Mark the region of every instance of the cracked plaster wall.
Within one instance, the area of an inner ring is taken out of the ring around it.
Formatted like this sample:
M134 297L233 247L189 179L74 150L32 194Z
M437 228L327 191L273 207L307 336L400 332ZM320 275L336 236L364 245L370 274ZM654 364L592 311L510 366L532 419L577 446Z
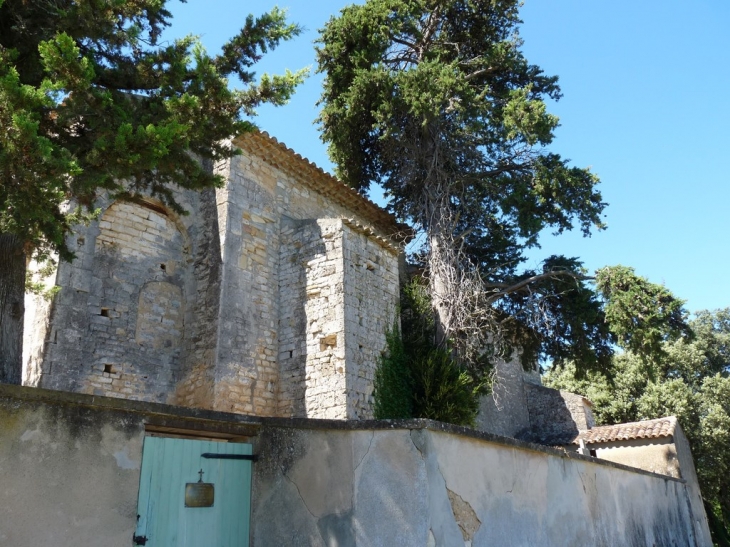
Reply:
M74 547L81 546L129 547L136 522L138 489L144 426L141 416L110 410L96 410L80 405L56 405L7 397L0 394L0 533L0 545L9 547L32 546Z
M362 430L265 428L256 443L261 458L255 469L252 545L381 546L584 546L666 546L707 545L706 540L695 538L685 485L681 482L542 451L534 451L520 444L509 445L423 429Z
M466 430L439 431L440 424L417 422L385 425L325 422L276 420L255 423L254 452L260 457L253 467L251 537L253 546L497 546L710 546L709 540L693 533L690 506L691 489L681 481L617 467L612 464L488 436L478 437ZM0 505L0 545L108 546L128 545L135 523L140 463L145 423L241 434L241 417L164 406L0 385Z

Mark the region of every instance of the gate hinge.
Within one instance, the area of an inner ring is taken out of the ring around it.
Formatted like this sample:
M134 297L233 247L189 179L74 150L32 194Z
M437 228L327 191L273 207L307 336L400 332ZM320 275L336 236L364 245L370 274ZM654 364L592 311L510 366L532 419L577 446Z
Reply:
M245 460L254 462L258 461L259 457L258 455L249 455L231 454L209 453L204 453L200 455L202 458L211 459L220 459L241 460Z

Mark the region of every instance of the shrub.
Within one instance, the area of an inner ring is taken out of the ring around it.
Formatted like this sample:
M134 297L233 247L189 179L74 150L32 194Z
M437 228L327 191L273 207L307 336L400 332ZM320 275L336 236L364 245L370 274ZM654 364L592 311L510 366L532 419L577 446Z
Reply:
M487 391L486 384L475 378L455 361L450 350L436 347L433 342L434 324L430 301L424 287L415 280L403 288L401 302L401 331L396 323L386 334L387 346L377 364L374 381L374 414L376 419L393 419L424 418L466 426L474 426L479 405L479 396Z
M413 413L415 417L424 418L460 425L474 426L479 404L480 387L467 371L460 368L447 350L436 348L430 348L422 354L417 355L410 360L410 367L413 380Z
M413 390L410 372L402 337L396 323L386 335L387 349L381 355L376 368L374 378L374 415L376 419L407 419L413 417Z

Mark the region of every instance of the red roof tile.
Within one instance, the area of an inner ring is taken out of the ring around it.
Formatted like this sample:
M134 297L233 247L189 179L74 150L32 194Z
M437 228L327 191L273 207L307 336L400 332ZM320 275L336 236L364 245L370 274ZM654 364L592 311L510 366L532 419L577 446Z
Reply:
M572 442L577 445L581 439L587 444L639 439L644 439L666 437L670 437L674 435L675 426L677 422L676 417L672 416L650 420L597 427L587 430L581 431Z

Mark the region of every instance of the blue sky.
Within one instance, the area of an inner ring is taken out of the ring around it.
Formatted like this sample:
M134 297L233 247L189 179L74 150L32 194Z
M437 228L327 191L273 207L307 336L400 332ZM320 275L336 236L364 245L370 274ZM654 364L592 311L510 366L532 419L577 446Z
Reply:
M730 205L730 128L730 3L725 0L614 0L606 3L581 0L525 0L522 10L524 50L529 61L558 76L564 97L550 108L562 120L552 149L582 167L589 166L601 177L600 189L606 202L607 230L584 239L579 232L542 237L542 248L531 253L528 266L553 253L581 257L590 271L605 265L624 264L686 299L688 310L730 308L730 249L727 222ZM307 29L301 36L266 56L256 71L275 73L307 66L316 68L313 42L323 24L349 2L330 0L253 0L189 0L187 4L169 3L174 17L168 37L191 33L199 35L211 54L240 28L247 13L259 14L276 5L288 9L290 18ZM321 88L321 75L313 74L286 107L260 109L257 125L324 169L332 169L316 127L317 101Z

